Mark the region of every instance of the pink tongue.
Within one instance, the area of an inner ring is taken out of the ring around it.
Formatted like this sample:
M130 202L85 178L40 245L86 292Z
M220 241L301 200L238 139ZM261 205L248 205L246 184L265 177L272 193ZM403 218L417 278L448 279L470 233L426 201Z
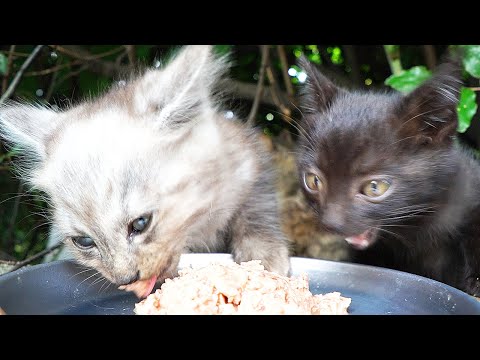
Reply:
M149 279L147 284L146 287L145 291L142 297L148 297L152 291L155 285L157 278L158 277L154 275Z
M368 230L363 233L359 235L351 237L349 237L345 239L349 244L358 249L362 250L367 248L371 243L371 239L369 239L368 235L370 235Z
M120 290L124 290L133 292L140 298L146 298L152 291L155 285L157 278L157 276L153 275L150 279L146 280L140 280L128 285L122 286L119 287Z

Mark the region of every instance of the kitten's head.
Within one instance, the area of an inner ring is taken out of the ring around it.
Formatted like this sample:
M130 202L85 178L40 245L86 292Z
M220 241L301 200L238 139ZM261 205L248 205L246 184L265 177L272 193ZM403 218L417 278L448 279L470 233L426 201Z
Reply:
M55 111L44 107L11 103L0 108L0 130L8 143L20 149L24 160L19 166L19 174L25 180L48 195L53 208L52 235L60 240L64 240L79 261L98 270L112 282L121 285L152 278L170 276L176 268L188 234L201 216L208 212L215 184L229 190L230 177L218 175L225 162L217 147L222 136L212 122L217 110L212 96L214 84L227 69L225 59L215 56L211 46L187 46L163 69L149 70L140 77L117 86L99 98L84 102L65 111Z
M400 238L405 229L423 225L445 202L449 185L457 167L451 151L457 126L456 105L461 84L459 67L453 61L442 64L433 77L408 95L403 95L397 92L387 93L360 91L350 91L338 87L323 75L305 58L299 63L308 76L301 99L303 118L297 163L303 191L307 199L316 212L323 228L327 231L344 236L350 244L357 248L364 249L381 237Z

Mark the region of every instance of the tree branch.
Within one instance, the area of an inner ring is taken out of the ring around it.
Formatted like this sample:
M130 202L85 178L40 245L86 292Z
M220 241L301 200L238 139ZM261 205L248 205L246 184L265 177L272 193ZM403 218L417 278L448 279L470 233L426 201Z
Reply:
M11 96L16 89L25 71L30 65L38 54L44 45L37 45L29 56L22 65L21 67L15 76L13 80L5 92L0 99L0 104L1 104L7 99Z
M226 80L226 87L225 91L232 94L236 98L252 100L255 98L257 90L257 85L252 83L234 80ZM263 91L261 99L261 103L272 106L276 105L273 99L273 90L271 86L265 85ZM282 91L278 95L282 100L283 103L288 103L289 99L286 93Z
M277 52L279 57L282 70L282 74L285 86L287 93L290 98L293 98L294 94L294 90L292 82L288 73L288 71L289 67L285 50L284 45L277 45Z
M50 100L53 94L54 88L55 88L59 72L57 71L55 72L54 72L51 78L49 87L48 88L47 93L45 97L46 102L50 102Z
M246 123L253 127L258 109L263 93L265 75L269 54L269 45L261 45L261 63L260 67L258 80L256 93L252 107L249 115Z
M41 258L45 256L64 245L64 244L65 243L61 242L57 244L38 253L22 261L15 263L14 267L8 272L12 272L21 268L31 263L36 260Z
M85 61L92 61L108 56L112 55L124 50L123 46L118 47L108 51L98 54L92 54L82 48L78 46L67 46L69 45L62 46L56 45L54 48L60 52L75 58ZM49 45L52 47L54 45Z
M55 46L57 51L79 59L80 60L73 60L69 65L76 65L82 63L81 59L91 59L78 70L70 73L56 82L56 86L59 86L62 82L71 77L76 75L82 71L89 70L96 74L114 78L121 74L125 74L131 71L130 67L126 65L115 64L115 62L102 59L100 55L105 56L105 53L94 56L84 49L78 46L72 45ZM238 98L252 100L256 97L258 88L257 84L234 80L226 80L226 91ZM264 85L260 99L261 103L273 106L277 106L274 100L273 90L271 86ZM285 92L281 91L276 94L284 104L290 102L289 96ZM59 69L50 68L45 70L49 73ZM332 77L337 78L336 74L331 74Z
M129 66L121 65L117 65L113 62L104 60L101 58L106 56L111 55L121 50L125 50L123 46L121 46L108 52L96 55L92 55L87 51L79 46L71 45L65 45L63 46L57 46L57 50L70 56L89 62L90 70L98 74L113 78L121 74L127 73L131 70Z
M13 61L14 52L16 45L11 45L8 54L7 67L2 82L2 93L5 93L8 85L8 80L10 73Z
M50 68L44 69L43 70L26 72L24 77L39 76L48 75L48 74L57 72L62 69L65 68L80 64L84 61L76 59L68 63L62 64L57 65Z
M267 60L266 68L266 72L270 85L271 83L272 94L272 98L275 104L278 108L282 114L284 119L288 123L289 121L289 117L291 114L291 109L282 102L279 95L281 91L274 74L271 62L269 57Z

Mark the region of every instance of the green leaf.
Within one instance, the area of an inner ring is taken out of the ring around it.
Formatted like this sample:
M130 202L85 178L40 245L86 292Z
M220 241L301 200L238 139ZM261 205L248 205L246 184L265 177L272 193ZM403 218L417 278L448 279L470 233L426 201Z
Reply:
M470 127L471 121L477 110L476 94L473 90L469 88L463 87L461 91L459 104L457 108L458 118L459 122L458 123L457 132L463 133Z
M7 58L4 54L0 53L0 74L3 75L6 73L7 69Z
M415 66L397 75L392 75L385 80L385 84L390 86L395 89L402 92L407 93L412 91L432 76L431 72L423 66Z
M321 64L322 63L321 60L320 54L316 53L311 53L313 54L308 55L309 60L317 64Z
M480 45L468 45L464 47L465 51L463 59L463 64L467 72L474 77L480 78Z

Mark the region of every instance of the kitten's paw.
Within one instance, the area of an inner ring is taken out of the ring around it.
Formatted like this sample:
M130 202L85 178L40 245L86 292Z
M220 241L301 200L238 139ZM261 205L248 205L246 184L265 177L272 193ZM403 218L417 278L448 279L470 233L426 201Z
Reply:
M273 256L262 260L262 264L263 264L266 270L270 271L275 272L283 276L288 276L292 273L291 272L290 260L288 256Z
M276 251L269 254L261 256L260 254L247 254L234 253L233 255L235 262L239 263L254 260L260 260L265 269L269 271L275 272L283 276L290 275L291 271L290 264L290 260L287 249L281 249L280 251Z

